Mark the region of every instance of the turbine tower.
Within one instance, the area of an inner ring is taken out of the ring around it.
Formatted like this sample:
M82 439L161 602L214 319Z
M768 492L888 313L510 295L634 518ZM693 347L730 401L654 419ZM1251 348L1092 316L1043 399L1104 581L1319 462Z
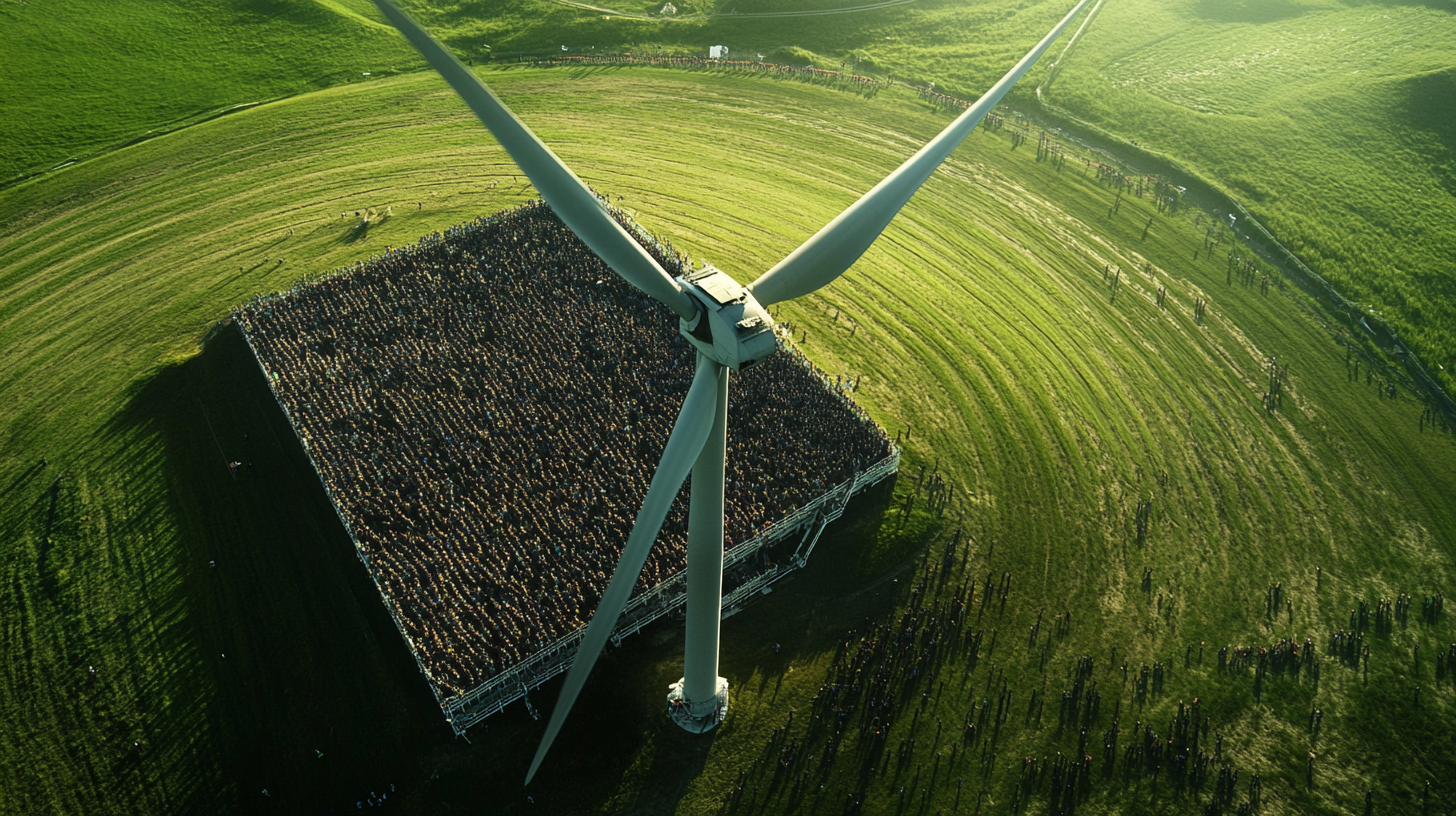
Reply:
M669 710L675 722L693 732L709 731L723 720L728 705L728 683L718 673L723 547L723 500L729 372L746 369L775 352L776 346L768 306L812 293L842 275L869 247L920 186L1047 49L1089 1L1080 0L1059 24L973 105L917 153L788 256L745 288L711 264L673 279L610 214L602 201L464 65L388 0L374 0L381 11L461 97L524 172L559 218L617 274L679 315L681 332L697 351L696 372L618 564L581 643L525 780L530 784L620 617L673 499L691 471L687 572L686 640L683 679L669 690Z

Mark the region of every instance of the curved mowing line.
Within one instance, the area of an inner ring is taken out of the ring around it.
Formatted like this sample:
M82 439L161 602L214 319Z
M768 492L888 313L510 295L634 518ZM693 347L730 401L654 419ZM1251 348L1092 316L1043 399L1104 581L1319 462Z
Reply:
M877 575L925 540L943 542L959 523L977 539L973 572L993 539L997 569L1014 570L1017 600L1008 610L996 657L1039 602L1085 620L1059 651L1103 655L1113 639L1136 644L1140 658L1175 659L1189 636L1265 642L1267 627L1247 603L1260 587L1323 563L1330 592L1296 596L1296 630L1314 632L1341 618L1351 592L1369 597L1369 575L1400 592L1449 576L1391 541L1450 538L1452 466L1444 437L1416 436L1413 402L1380 402L1345 381L1340 351L1291 296L1225 288L1223 269L1187 263L1200 234L1173 220L1139 244L1139 225L1102 220L1104 189L1076 174L1057 175L991 134L968 142L949 184L934 183L862 265L824 293L783 313L812 333L806 349L828 370L866 373L866 405L895 430L914 423L908 457L917 466L937 458L956 495L942 520L916 509L902 531L856 529L885 557ZM392 78L367 89L332 91L227 117L201 130L138 146L0 195L0 211L15 229L0 234L0 486L13 481L17 450L86 451L85 481L62 499L89 504L92 528L117 530L110 542L89 531L76 553L106 553L74 568L88 614L139 599L130 572L175 552L168 536L213 546L228 536L203 523L241 493L170 481L155 472L187 450L144 438L152 432L211 451L214 443L196 412L167 413L132 397L159 367L195 351L197 333L239 299L523 199L520 189L481 189L493 178L515 175L494 145L477 141L463 113L419 78ZM661 73L653 83L672 103L620 98L606 80L547 77L507 80L538 119L643 214L638 221L695 254L748 269L776 259L798 222L829 214L877 168L895 163L895 139L931 126L897 90L866 104L819 90ZM23 656L0 689L0 711L29 727L26 762L47 778L5 812L127 810L117 794L88 792L88 785L125 791L110 757L69 736L66 711L33 680L55 670L71 648L22 545L7 559L4 652ZM775 668L765 667L744 684L739 724L717 736L716 755L748 764L774 726ZM180 645L97 644L107 665L129 665L145 685L160 682L208 641L179 637ZM178 769L160 777L183 796L210 796L220 732L168 748ZM1301 409L1269 417L1258 407L1258 355L1267 348L1294 362ZM162 537L147 545L120 515L129 491L177 494L177 507L137 504ZM814 640L777 700L807 699L831 649ZM391 202L397 216L361 243L343 241L352 221L338 212ZM1338 670L1322 680L1359 721L1381 729L1393 721L1377 703L1346 694ZM228 728L237 705L209 680L171 710L217 711ZM1143 566L1156 569L1155 590L1180 599L1171 621L1155 619L1136 582ZM844 117L842 129L766 115L808 100ZM1148 299L1149 279L1129 271L1144 255L1178 299L1161 313ZM1153 538L1142 548L1132 541L1132 502L1153 494L1156 504ZM302 513L283 502L236 527L240 542L272 535L264 521ZM694 109L721 134L752 125L751 143L709 138L676 123ZM1097 282L1104 255L1130 268L1114 305ZM29 495L0 506L0 526L28 536ZM641 115L661 117L656 139L603 137ZM1247 713L1247 687L1215 679L1209 698L1229 699L1236 717ZM1415 766L1424 759L1416 742L1365 740ZM822 178L772 172L805 156L830 170ZM290 261L282 270L238 273L238 265L282 252ZM1280 746L1261 736L1248 761L1278 768ZM1196 326L1182 297L1215 299L1218 311ZM1013 732L1007 750L1043 754L1052 742ZM552 120L551 107L573 98L596 114ZM746 102L741 116L727 105L699 105L705 89ZM624 759L646 769L665 753L659 743ZM858 328L853 340L827 309L840 306ZM721 784L711 769L690 784L696 792ZM0 778L24 779L14 759L0 761ZM1247 747L1252 727L1237 722L1227 733ZM892 139L847 139L855 125ZM1151 477L1162 467L1174 482L1163 494ZM1013 680L1024 662L1018 649L1005 665ZM681 172L692 160L721 172ZM997 770L991 783L1008 788L1015 780ZM1169 699L1140 717L1162 719ZM400 208L417 199L427 203L420 215ZM142 607L137 627L161 619ZM99 558L133 562L119 573ZM205 804L151 810L222 810Z

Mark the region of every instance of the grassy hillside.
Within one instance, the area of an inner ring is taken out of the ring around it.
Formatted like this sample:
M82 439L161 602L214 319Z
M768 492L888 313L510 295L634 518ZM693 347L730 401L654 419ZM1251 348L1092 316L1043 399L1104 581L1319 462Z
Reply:
M1456 38L1456 7L1446 1L1420 4L1323 0L1233 3L1196 0L1152 4L1109 1L1048 90L1047 101L1098 127L1191 170L1250 209L1305 263L1334 283L1347 298L1390 323L1448 392L1456 391L1456 280L1450 261L1456 233L1456 82L1449 43ZM1066 10L1058 4L920 2L852 13L799 18L751 16L790 7L721 1L681 7L700 14L673 22L588 13L568 4L530 3L543 11L533 19L522 2L483 13L476 3L419 3L411 8L463 54L501 59L511 52L548 53L559 51L686 49L702 54L709 44L727 44L739 55L833 67L848 58L861 69L973 98L1021 55L1017 43L1033 40ZM854 3L802 3L791 10L832 10ZM1042 75L1036 71L1018 92L1024 98ZM602 9L644 11L628 4L597 3Z
M194 121L235 105L251 103L362 79L362 72L380 73L420 62L387 26L366 16L348 2L263 0L77 3L36 1L0 3L0 53L6 54L6 90L0 111L0 182Z
M0 133L0 182L183 125L241 105L346 83L417 67L419 58L388 30L370 0L317 0L178 3L128 0L97 5L38 2L0 2L0 50L11 56L13 71ZM402 2L462 54L477 59L515 60L515 54L550 55L566 44L572 53L659 48L706 53L708 44L727 43L739 54L763 53L772 60L833 65L853 54L863 70L888 70L970 95L990 84L1066 11L1063 5L996 0L975 4L923 4L809 17L713 16L732 7L745 14L845 9L868 3L806 2L785 5L684 3L682 20L647 19L645 5L622 9L639 17L604 14L549 0L509 0L502 2Z
M1247 206L1316 272L1332 280L1350 300L1387 319L1449 392L1456 387L1451 250L1456 244L1456 162L1452 155L1456 93L1448 44L1456 34L1450 0L1421 3L1294 0L1231 3L1195 0L1150 4L1110 1L1047 94L1050 103L1193 171ZM14 66L0 124L0 180L42 169L247 104L414 67L418 60L384 29L369 0L181 4L126 1L102 5L0 2L0 45ZM1000 75L1070 4L1045 2L923 0L881 7L849 0L802 0L790 4L731 0L680 3L676 20L654 16L661 3L576 3L539 0L496 2L405 0L404 4L461 54L477 60L513 61L519 55L665 50L703 54L709 44L728 44L736 55L834 67L847 60L861 70L972 97ZM1043 76L1038 70L1018 93L1021 99Z
M1201 254L1203 229L1191 211L1173 219L1102 186L1073 160L1059 170L1001 135L974 134L844 280L781 313L807 331L806 352L828 370L865 376L858 397L890 430L911 432L901 480L822 544L809 571L725 625L724 670L737 694L729 726L708 740L690 740L659 716L666 685L680 675L678 636L667 623L607 657L531 793L550 812L742 812L832 809L857 794L869 813L894 809L902 786L925 812L962 808L982 786L1004 807L1019 774L1015 757L1076 751L1077 733L1021 717L1029 688L1060 692L1076 657L1092 655L1105 698L1098 733L1119 705L1126 741L1135 719L1162 729L1179 701L1199 697L1223 739L1223 761L1264 775L1266 812L1359 813L1366 787L1405 808L1425 780L1451 778L1456 692L1431 674L1435 647L1455 639L1448 617L1373 637L1369 680L1329 659L1319 680L1274 678L1256 700L1251 677L1181 660L1190 643L1268 645L1282 637L1327 639L1357 600L1452 586L1452 437L1419 427L1420 406L1407 392L1390 401L1348 375L1331 317L1294 289L1227 283L1225 257ZM0 466L5 670L0 685L0 812L326 811L395 784L391 802L410 812L529 810L517 787L540 726L518 708L472 733L473 745L451 740L252 365L220 318L239 300L524 199L510 163L437 79L415 74L321 91L219 118L0 193ZM641 70L493 70L488 77L510 105L594 187L622 195L641 223L746 281L778 260L946 122L906 95L890 91L871 101L793 82ZM945 686L893 722L888 744L917 737L909 764L866 776L849 750L833 763L789 757L826 786L811 796L775 779L776 727L810 742L811 702L848 631L897 617L958 526L974 538L925 591L943 600L966 578L1012 573L1010 602L981 621L1001 637L977 667L958 649L939 672ZM1082 812L1195 812L1208 799L1138 776L1095 781ZM998 673L1018 690L1015 713L986 762L959 742L959 725ZM1166 688L1139 701L1118 679L1110 653L1173 667ZM1270 354L1292 367L1282 409L1264 410L1265 368ZM950 484L945 513L930 513L916 484L923 464ZM1065 635L1027 647L1029 626L1072 611ZM1263 591L1279 581L1294 600L1292 615L1265 617ZM223 464L256 460L262 479L235 484ZM384 224L361 234L354 210L393 208ZM1140 499L1154 502L1149 534L1139 542L1132 517ZM1316 739L1304 724L1313 706L1329 712ZM1322 756L1313 785L1303 783L1307 751ZM1104 283L1104 264L1122 268L1119 286Z
M1044 97L1047 102L1158 157L1171 159L1250 208L1300 259L1361 307L1388 322L1449 393L1456 391L1456 279L1450 261L1456 235L1456 87L1449 44L1456 36L1453 4L1311 0L1233 3L1196 0L1150 4L1108 1ZM919 2L850 13L803 17L769 17L756 14L841 9L849 3L765 4L722 2L681 6L685 19L669 20L587 13L571 4L518 2L484 11L475 3L416 3L410 7L460 53L506 60L514 52L538 53L668 49L703 53L709 44L727 44L735 54L832 67L847 59L863 70L974 97L1020 55L1018 43L1032 41L1064 12L1063 4ZM632 13L648 10L631 4L597 3L602 8ZM1019 91L1022 99L1042 76L1039 69Z
M1048 91L1047 99L1085 119L1185 165L1240 200L1310 267L1333 283L1351 300L1390 323L1450 392L1456 385L1456 276L1451 265L1456 236L1456 63L1450 43L1456 40L1456 4L1350 3L1336 0L1230 3L1181 0L1157 5L1109 1Z
M973 3L934 1L885 6L836 0L798 0L788 3L723 0L678 5L683 14L678 18L627 16L585 10L578 5L547 0L511 0L487 5L469 0L405 0L400 4L460 53L479 59L513 60L516 53L560 53L564 44L572 54L596 51L685 52L706 56L708 45L727 45L735 58L753 59L760 53L769 61L835 67L849 58L862 71L893 75L913 83L937 82L946 92L974 96L992 84L1076 4L1072 2L985 0ZM589 3L597 8L641 14L649 8L639 3ZM803 12L826 12L807 16L792 16Z

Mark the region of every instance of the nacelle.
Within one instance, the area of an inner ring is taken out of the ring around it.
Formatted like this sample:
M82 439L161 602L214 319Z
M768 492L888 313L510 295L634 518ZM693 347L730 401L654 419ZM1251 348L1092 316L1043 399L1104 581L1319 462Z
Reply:
M749 367L774 353L776 348L772 318L747 289L741 286L725 273L710 265L706 266L677 278L678 283L697 300L701 308L693 321L680 320L680 330L683 336L706 356L736 372Z

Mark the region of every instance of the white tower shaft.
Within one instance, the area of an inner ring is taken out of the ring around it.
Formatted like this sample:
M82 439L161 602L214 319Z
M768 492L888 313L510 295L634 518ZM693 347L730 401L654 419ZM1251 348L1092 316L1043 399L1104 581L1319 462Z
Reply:
M692 468L687 555L687 588L684 667L684 678L670 688L668 697L670 717L686 730L700 733L714 728L726 715L728 700L727 680L718 676L724 533L724 496L729 368L700 355L698 366L713 366L716 370L717 399L714 409L712 429Z
M718 397L712 429L692 471L687 556L687 586L684 692L687 700L697 703L714 698L717 688L724 544L724 490L725 476L728 369L719 365Z

